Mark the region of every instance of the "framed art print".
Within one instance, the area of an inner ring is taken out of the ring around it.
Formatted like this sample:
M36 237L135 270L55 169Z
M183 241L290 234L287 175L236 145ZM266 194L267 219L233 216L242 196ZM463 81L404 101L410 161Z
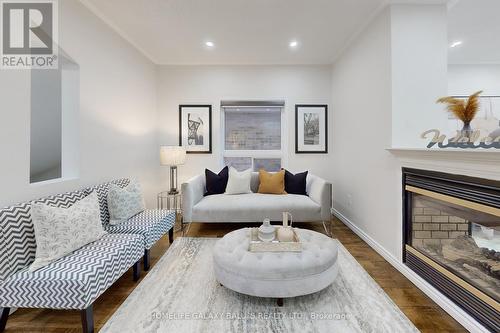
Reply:
M185 147L187 153L201 153L211 154L212 152L212 105L179 105L179 145Z
M327 117L328 105L322 105L302 104L300 105L295 105L295 151L297 154L302 153L328 153L328 115Z

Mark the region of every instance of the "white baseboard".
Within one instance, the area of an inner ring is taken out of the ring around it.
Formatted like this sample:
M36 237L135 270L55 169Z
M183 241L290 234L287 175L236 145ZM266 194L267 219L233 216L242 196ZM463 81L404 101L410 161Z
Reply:
M332 208L332 214L339 219L356 234L393 266L428 296L451 316L469 331L475 333L479 333L490 332L488 330L449 299L414 272L389 252L377 242L338 211L334 208Z

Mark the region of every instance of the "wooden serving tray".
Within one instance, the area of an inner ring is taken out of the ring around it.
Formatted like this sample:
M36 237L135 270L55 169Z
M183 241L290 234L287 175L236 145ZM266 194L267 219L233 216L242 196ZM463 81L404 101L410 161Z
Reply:
M250 231L251 235L250 236L249 252L302 252L302 245L298 236L294 228L294 241L290 242L281 242L276 240L269 242L265 242L261 241L258 237L258 228L251 228Z

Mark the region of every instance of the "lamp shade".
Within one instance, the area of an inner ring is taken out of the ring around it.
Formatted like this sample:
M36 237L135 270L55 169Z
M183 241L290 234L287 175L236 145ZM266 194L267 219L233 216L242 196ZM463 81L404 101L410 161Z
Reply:
M164 166L175 166L184 164L186 159L186 151L184 147L178 146L160 146L160 164Z

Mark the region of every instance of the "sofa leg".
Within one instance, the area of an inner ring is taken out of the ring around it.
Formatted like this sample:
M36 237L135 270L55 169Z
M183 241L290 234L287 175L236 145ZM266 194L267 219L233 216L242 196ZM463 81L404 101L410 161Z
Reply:
M140 276L140 260L133 265L133 279L135 282L139 280Z
M5 329L9 314L10 310L10 308L6 307L4 308L0 308L0 316L1 314L0 323L0 332L3 332Z
M83 333L94 333L94 329L93 310L93 306L92 304L82 311L81 309L81 313L82 329Z
M325 221L322 221L323 227L325 231L326 235L329 235L327 236L331 237L333 236L331 230L331 221L329 224L329 229L326 225Z
M284 303L284 302L283 298L278 298L277 301L277 305L280 307L282 307Z
M144 265L144 270L147 271L150 269L150 250L148 249L147 248L144 252L144 259L143 257Z
M174 240L174 229L173 227L169 230L168 235L169 239L169 243L172 244Z

